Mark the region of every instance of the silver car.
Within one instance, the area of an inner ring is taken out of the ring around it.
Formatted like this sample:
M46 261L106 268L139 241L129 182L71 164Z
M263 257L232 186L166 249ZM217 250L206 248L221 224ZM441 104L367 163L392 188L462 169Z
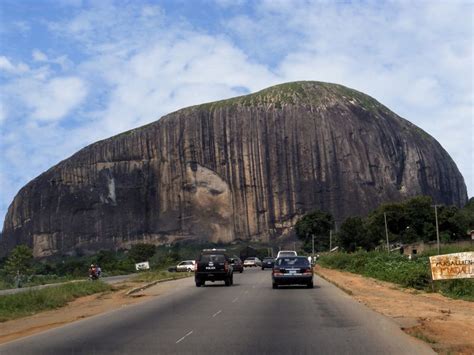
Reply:
M244 261L243 266L246 267L255 267L260 266L262 265L261 260L257 257L249 257Z
M193 272L195 269L195 260L187 260L180 262L176 267L176 271L181 272Z

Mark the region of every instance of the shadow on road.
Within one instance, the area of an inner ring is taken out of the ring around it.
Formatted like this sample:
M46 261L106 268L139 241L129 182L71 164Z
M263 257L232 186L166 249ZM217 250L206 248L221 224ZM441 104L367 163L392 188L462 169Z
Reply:
M279 285L278 288L278 290L286 290L303 289L308 289L306 285ZM314 285L313 289L317 289L320 288L318 285Z

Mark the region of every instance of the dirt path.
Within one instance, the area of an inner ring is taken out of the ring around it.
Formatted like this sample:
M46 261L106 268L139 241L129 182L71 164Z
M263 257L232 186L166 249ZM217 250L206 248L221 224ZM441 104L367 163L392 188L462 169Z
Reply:
M42 312L35 315L0 323L0 344L37 333L85 318L144 301L152 297L167 293L175 288L177 284L183 281L182 279L160 283L130 296L126 295L128 290L145 285L145 283L138 283L126 282L114 285L116 289L115 291L92 295L79 298L71 302L64 307L54 310Z
M360 302L372 309L394 319L404 331L429 343L436 352L443 354L474 354L474 302L449 299L439 294L424 293L414 290L405 289L391 283L376 280L351 273L322 268L317 266L316 271L319 275L338 286Z

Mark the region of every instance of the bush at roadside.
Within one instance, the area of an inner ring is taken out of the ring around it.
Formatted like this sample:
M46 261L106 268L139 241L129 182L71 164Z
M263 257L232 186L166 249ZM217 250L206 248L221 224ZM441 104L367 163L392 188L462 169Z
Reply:
M360 251L352 254L344 253L339 253L322 255L319 262L321 266L355 273L385 281L396 283L402 286L422 290L429 292L435 291L452 298L458 298L466 300L474 301L474 281L469 279L445 280L432 282L428 255L422 255L412 260L403 255L376 251L368 252ZM466 250L456 250L452 249L448 252L457 252Z
M81 282L70 283L58 286L54 286L38 290L27 291L10 295L4 295L0 296L0 322L35 314L41 311L58 308L63 306L77 298L96 293L108 291L112 289L112 287L100 281L85 281Z

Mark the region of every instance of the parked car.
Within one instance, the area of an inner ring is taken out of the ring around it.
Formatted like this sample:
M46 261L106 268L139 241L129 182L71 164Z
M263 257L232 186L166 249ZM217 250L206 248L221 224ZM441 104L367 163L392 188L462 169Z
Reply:
M261 267L263 271L266 268L273 268L275 260L273 257L265 257L262 262L262 263Z
M184 260L186 261L181 261L176 267L176 271L181 272L179 271L186 272L190 272L194 271L196 262L194 261L196 260Z
M196 288L204 285L207 280L213 282L218 281L224 281L226 286L231 286L233 283L233 268L230 262L230 258L226 253L226 249L217 249L205 249L201 252L197 261L196 260L195 279Z
M242 261L239 257L235 256L232 256L230 260L230 262L233 268L234 272L238 272L242 273L244 269Z
M296 251L286 250L280 250L277 255L277 259L278 258L286 256L297 256L297 252Z
M272 272L272 285L275 290L280 285L292 285L301 284L305 285L309 288L313 288L313 270L307 258L303 256L289 256L276 259Z
M248 257L244 262L243 266L246 267L257 267L262 265L261 262L261 260L257 257Z

